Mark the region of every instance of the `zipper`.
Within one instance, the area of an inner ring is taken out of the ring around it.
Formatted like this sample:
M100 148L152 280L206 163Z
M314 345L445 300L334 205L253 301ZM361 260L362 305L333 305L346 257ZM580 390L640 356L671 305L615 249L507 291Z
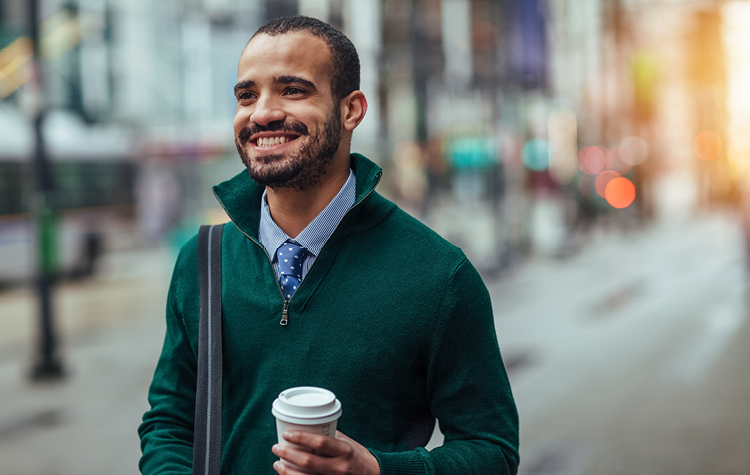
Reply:
M244 235L263 250L270 264L273 267L271 258L266 249L259 241L253 238L246 233L235 224L230 213L225 207L223 203L216 194L215 190L212 190L212 192L219 203L230 218L237 229ZM374 192L382 177L382 172L378 174L378 176L374 185L360 200L355 202L347 211L334 229L331 235L336 232L340 224L348 214L362 203L368 196ZM277 287L284 302L280 324L282 326L288 325L288 311L291 299L287 300L284 296L280 285L277 279ZM315 265L315 261L308 271L308 275ZM293 294L291 298L295 298Z
M285 300L281 318L280 323L280 325L285 326L288 324L288 316L289 300Z

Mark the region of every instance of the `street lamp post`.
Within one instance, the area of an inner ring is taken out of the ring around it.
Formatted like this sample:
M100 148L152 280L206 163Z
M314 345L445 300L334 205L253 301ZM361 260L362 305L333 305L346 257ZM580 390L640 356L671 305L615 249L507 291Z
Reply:
M51 380L63 378L64 373L57 349L57 341L54 324L53 299L53 291L56 267L56 220L52 199L53 183L48 156L46 152L43 127L45 108L43 91L40 40L39 9L39 0L29 0L29 13L30 35L33 43L32 82L30 90L34 96L32 116L34 139L34 154L33 169L34 193L32 201L32 215L36 225L36 239L37 267L36 284L39 307L39 328L37 353L30 376L34 380Z

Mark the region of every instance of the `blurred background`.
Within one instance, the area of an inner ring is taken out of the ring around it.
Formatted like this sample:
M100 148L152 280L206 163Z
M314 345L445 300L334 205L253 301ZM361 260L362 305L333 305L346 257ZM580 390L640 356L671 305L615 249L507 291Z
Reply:
M239 55L253 32L270 18L301 13L326 20L349 35L359 51L369 113L354 135L353 149L376 161L386 172L378 190L460 247L482 273L493 297L499 341L520 411L522 474L750 474L750 339L745 292L750 239L750 0L0 0L0 474L134 474L140 454L136 432L164 334L163 310L171 269L180 246L203 224L228 221L210 188L244 169L233 145L234 86ZM441 443L438 430L430 446Z

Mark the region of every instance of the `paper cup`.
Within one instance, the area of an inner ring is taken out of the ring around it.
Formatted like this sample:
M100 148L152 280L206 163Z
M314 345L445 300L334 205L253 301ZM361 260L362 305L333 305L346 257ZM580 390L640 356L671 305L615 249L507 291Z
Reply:
M332 392L322 388L312 387L294 387L280 393L278 398L273 402L272 413L276 419L277 436L279 444L293 447L299 450L311 452L308 448L289 443L283 437L284 432L290 430L306 431L334 437L338 419L342 413L341 404ZM282 462L296 470L302 471L301 469L288 462L282 460Z

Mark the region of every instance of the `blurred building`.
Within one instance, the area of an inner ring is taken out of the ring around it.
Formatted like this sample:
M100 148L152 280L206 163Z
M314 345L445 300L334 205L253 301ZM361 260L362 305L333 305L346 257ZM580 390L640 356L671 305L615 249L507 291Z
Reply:
M232 94L239 54L255 29L270 18L299 13L319 17L342 29L356 44L362 60L362 88L369 100L368 116L354 136L354 147L387 168L382 192L497 268L533 250L557 254L574 250L577 235L602 218L618 223L648 220L654 213L654 178L663 171L686 167L699 170L694 200L730 200L738 174L722 151L711 164L696 158L692 141L700 131L711 130L726 142L725 82L721 25L726 13L717 1L573 0L88 0L42 0L45 104L49 111L45 127L54 164L57 205L63 212L61 243L64 257L74 255L75 241L97 222L116 247L158 242L192 233L198 222L225 219L212 198L209 186L242 169L234 151L231 123L236 105ZM0 5L0 150L0 228L23 234L19 220L28 210L32 137L28 119L30 108L26 1L4 0ZM633 184L635 197L620 209L605 197L606 184L617 174ZM442 219L452 211L467 223ZM94 208L112 219L90 218ZM13 237L13 246L24 245L24 237Z

